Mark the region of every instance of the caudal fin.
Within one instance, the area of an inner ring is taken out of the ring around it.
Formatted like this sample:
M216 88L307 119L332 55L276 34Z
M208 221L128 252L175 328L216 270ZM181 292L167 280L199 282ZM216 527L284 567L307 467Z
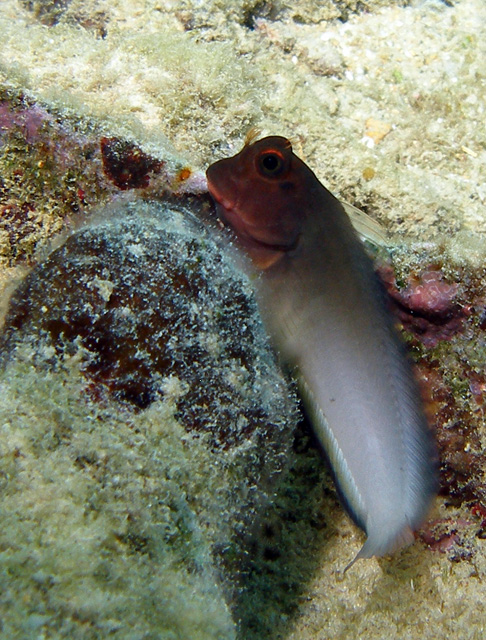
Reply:
M343 572L344 574L354 565L357 560L362 559L370 558L374 556L382 556L388 553L392 553L400 548L410 544L414 541L414 536L412 528L408 524L397 534L385 536L381 535L377 532L368 536L362 548L355 557L345 568Z

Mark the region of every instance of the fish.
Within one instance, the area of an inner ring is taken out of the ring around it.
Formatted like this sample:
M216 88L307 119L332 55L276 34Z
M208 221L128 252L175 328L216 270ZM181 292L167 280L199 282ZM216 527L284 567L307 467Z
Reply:
M437 456L435 443L426 419L417 382L404 345L399 336L387 304L387 295L368 255L341 202L322 185L312 170L293 152L291 142L283 136L270 136L258 140L250 139L238 154L212 163L206 171L209 192L214 201L218 217L245 258L256 287L256 296L264 323L280 359L296 379L302 402L316 437L328 460L342 502L352 519L367 534L363 546L348 568L358 559L385 555L413 541L415 532L424 521L437 491Z

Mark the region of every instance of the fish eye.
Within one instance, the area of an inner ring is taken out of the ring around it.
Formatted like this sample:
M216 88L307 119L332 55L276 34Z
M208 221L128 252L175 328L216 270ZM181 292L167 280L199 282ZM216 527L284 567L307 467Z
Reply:
M283 157L278 153L274 151L268 151L261 154L258 159L258 166L262 174L269 177L276 177L280 175L284 171L285 165Z

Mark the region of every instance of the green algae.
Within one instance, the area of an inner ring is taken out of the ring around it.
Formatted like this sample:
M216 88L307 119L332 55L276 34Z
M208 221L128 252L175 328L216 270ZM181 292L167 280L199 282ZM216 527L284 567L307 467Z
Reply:
M16 92L0 90L0 101L6 122L2 132L0 150L0 185L2 213L0 240L0 259L4 267L13 266L20 262L32 259L37 247L41 245L64 229L66 219L77 215L84 205L97 200L101 197L100 180L94 180L90 183L85 179L87 158L93 155L96 148L90 140L71 134L71 144L78 147L70 156L61 152L62 129L48 113L38 108Z
M43 375L43 384L33 366L20 360L8 367L1 389L7 402L2 412L2 473L5 483L2 501L2 629L10 638L50 637L95 638L105 634L121 638L144 638L156 629L159 638L234 638L233 626L209 560L210 551L187 505L187 497L198 481L210 482L203 464L209 465L207 448L199 441L190 441L167 409L155 407L141 419L91 404L84 408L80 400L83 388L74 366L62 375ZM185 476L178 482L167 480L175 470ZM190 474L184 472L191 459L196 463ZM145 547L136 546L135 540L144 540ZM166 457L156 453L165 448ZM171 537L179 541L171 544Z
M89 31L72 25L58 24L48 29L38 25L13 22L0 14L0 32L4 45L0 61L0 70L3 82L30 91L38 99L63 112L91 118L103 123L105 135L113 135L131 140L135 139L147 152L161 155L165 158L178 157L173 145L190 150L181 125L189 121L212 120L219 119L218 128L231 126L234 131L250 127L259 111L259 103L257 78L253 70L238 60L226 43L198 43L184 33L159 24L159 30L146 33L128 32L115 28L106 39L99 39ZM204 144L210 145L216 134L215 130L204 133ZM227 96L239 95L240 103L235 105ZM22 38L20 32L28 27L29 38ZM42 64L33 64L32 55Z
M146 152L181 163L181 153L190 166L207 165L232 145L237 148L250 126L256 125L269 132L287 135L300 145L297 149L333 191L354 204L365 207L393 230L421 235L424 228L430 235L455 233L462 229L473 232L484 231L481 211L485 137L479 123L484 96L482 13L484 6L473 0L470 10L464 2L452 7L432 2L414 8L367 3L328 3L338 8L351 8L352 14L346 23L309 20L296 21L277 3L268 6L272 18L263 11L253 29L241 25L241 16L259 3L211 4L204 8L187 3L187 11L203 21L194 25L183 4L177 12L171 3L113 3L106 15L106 32L102 38L84 22L63 18L50 29L38 24L29 12L18 11L18 21L9 20L6 2L0 29L4 45L1 55L4 82L20 86L64 114L93 118L110 134L137 142ZM391 134L370 149L364 133L366 120L372 116L392 126ZM305 14L309 6L300 2L295 11ZM373 179L363 178L367 167L373 167ZM400 33L400 47L396 47L396 32Z
M79 20L84 5L85 15L101 5L97 2L71 2L54 30L40 27L32 14L20 11L18 3L1 2L3 20L2 82L24 89L65 120L68 115L88 128L100 126L105 135L116 135L137 142L148 151L168 157L174 166L202 166L239 148L249 125L256 124L269 133L289 135L299 153L335 193L369 212L400 235L398 245L409 233L425 242L420 252L406 251L403 270L417 257L418 263L440 256L449 275L480 276L484 263L484 117L484 2L465 0L452 6L441 2L414 3L411 7L365 3L373 12L346 16L347 23L313 23L324 17L325 3L293 3L287 13L283 3L181 3L179 15L171 2L112 2L94 25ZM277 514L284 519L283 537L274 536L272 546L283 554L294 553L313 565L299 588L295 563L289 573L295 594L301 595L297 617L294 598L282 615L277 603L266 609L263 603L284 593L286 564L279 564L280 574L268 558L256 572L248 568L249 598L275 637L303 640L320 637L379 639L395 635L405 638L446 636L484 638L485 543L474 535L475 520L470 526L472 557L454 562L417 544L393 558L356 565L343 582L339 573L363 542L340 510L319 503L317 490L310 505L302 501L301 522L291 521L297 505L289 499ZM436 355L463 405L464 385L456 354L477 368L485 362L482 346L462 341L437 347ZM392 125L392 133L370 149L363 140L366 119L375 116ZM226 62L231 82L207 74L214 86L199 89L198 66L217 59L220 70ZM303 514L307 505L314 514L325 512L331 529L324 533L325 544L317 543ZM132 553L147 544L144 532L136 529L122 533L122 544ZM469 510L439 503L433 517L472 519ZM169 32L178 43L164 52L162 38L155 36L152 48L142 49L146 34ZM191 71L176 65L179 50L186 48ZM163 93L165 65L170 66L168 100ZM101 561L96 572L99 581L109 574L109 568ZM33 613L32 624L42 628L42 613ZM157 44L161 45L163 64L157 64ZM291 482L284 495L299 493ZM484 407L475 407L475 417L480 421ZM133 43L133 52L124 46L124 36ZM281 590L276 590L271 575L277 575ZM247 619L245 628L251 638L252 620ZM374 168L371 180L364 176L367 167ZM50 583L39 580L38 592ZM16 464L15 454L8 458L8 465ZM115 65L118 52L125 64ZM180 76L180 97L174 89ZM187 110L186 90L192 101ZM151 91L153 77L158 92ZM234 546L227 551L237 557ZM151 82L143 81L146 70Z
M104 215L106 220L77 233L28 275L12 298L12 312L28 303L27 317L6 315L2 347L1 472L4 483L1 538L3 585L1 600L3 630L11 637L32 637L41 632L47 637L94 638L107 633L116 638L169 638L200 639L236 637L237 620L249 615L247 590L257 594L268 585L244 586L246 546L260 543L248 531L262 527L289 462L296 413L285 382L277 369L247 284L207 235L202 243L187 214L135 200ZM141 409L119 394L110 392L112 383L131 382L145 384L151 375L158 391ZM112 337L123 345L135 341L127 357L123 352L110 379L95 350ZM172 362L181 367L177 372L158 364L157 353L148 354L152 342L162 339L165 311L172 306L170 333L160 350L173 343ZM134 276L145 281L125 299L122 286ZM166 275L151 274L147 266L157 253ZM176 284L171 299L157 288L172 278ZM49 328L70 317L66 330L49 337ZM99 320L115 311L103 336ZM69 281L70 261L74 262L79 284ZM181 286L186 264L194 286ZM215 396L209 416L202 405ZM187 349L198 354L194 361L186 361ZM93 262L103 278L103 282L90 271ZM134 373L131 358L142 358ZM257 619L257 633L263 638L262 622ZM153 369L143 373L147 357ZM170 260L179 259L180 274ZM77 327L78 334L68 336L69 329ZM44 290L41 298L35 295L36 287ZM102 381L92 376L101 369ZM193 261L197 244L202 250ZM88 253L93 240L97 251ZM198 402L203 414L194 413ZM136 217L123 220L129 211Z

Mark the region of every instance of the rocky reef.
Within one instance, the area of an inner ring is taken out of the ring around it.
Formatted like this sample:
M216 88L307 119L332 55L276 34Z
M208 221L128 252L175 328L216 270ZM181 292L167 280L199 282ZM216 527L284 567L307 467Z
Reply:
M40 632L74 638L94 638L104 634L124 638L158 638L235 638L236 620L245 616L244 592L250 587L242 583L245 554L261 545L261 557L273 551L261 531L272 529L267 520L292 459L296 411L295 400L275 363L248 284L189 210L136 200L105 207L100 221L74 233L26 276L11 298L1 340L2 368L2 473L4 477L2 555L5 569L2 595L3 631L11 636Z
M422 536L432 548L440 550L456 561L474 555L479 549L472 538L481 539L485 535L484 506L486 502L484 439L483 429L486 382L486 334L483 320L486 306L486 268L474 269L444 261L441 247L424 249L410 246L393 249L393 272L390 268L380 271L390 294L392 306L403 328L410 350L416 361L417 376L421 382L423 396L430 423L436 435L439 448L441 465L441 493L449 507L463 507L461 518L455 512L432 521L424 530Z
M399 637L481 637L486 566L485 425L486 297L484 83L484 4L482 0L407 2L336 0L204 2L97 0L3 1L0 7L0 285L5 322L2 338L0 472L2 526L0 550L0 633L10 638L216 638L308 640L318 637L377 640ZM393 557L356 564L343 580L341 571L361 546L360 534L343 512L306 426L297 422L295 398L266 344L248 283L232 263L234 257L202 220L212 215L202 176L206 165L239 149L250 126L292 138L295 149L334 193L366 211L391 233L388 254L376 262L420 378L430 423L437 435L441 458L441 495L416 544Z

